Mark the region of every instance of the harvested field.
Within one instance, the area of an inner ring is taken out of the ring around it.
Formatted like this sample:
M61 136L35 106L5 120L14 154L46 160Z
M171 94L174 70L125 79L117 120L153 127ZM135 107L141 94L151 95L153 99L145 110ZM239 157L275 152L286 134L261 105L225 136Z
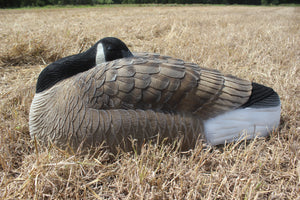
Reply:
M0 199L300 199L300 22L300 7L242 7L238 6L206 7L194 6L192 7L119 7L56 9L0 10L0 133ZM122 39L133 52L154 52L179 58L243 78L270 86L279 93L282 103L282 112L279 130L272 132L269 138L257 138L249 142L243 141L213 148L201 143L188 152L179 152L177 144L146 144L139 155L133 152L109 155L100 148L86 155L81 155L60 150L54 147L48 149L31 140L28 128L28 117L30 104L34 94L36 80L41 70L48 64L62 57L84 51L100 38L112 36Z

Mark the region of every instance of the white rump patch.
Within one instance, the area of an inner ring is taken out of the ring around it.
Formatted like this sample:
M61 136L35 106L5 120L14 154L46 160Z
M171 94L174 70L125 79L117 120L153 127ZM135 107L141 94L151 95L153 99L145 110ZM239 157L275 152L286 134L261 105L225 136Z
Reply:
M208 143L212 145L224 144L226 142L230 142L245 139L252 139L256 137L256 136L263 137L267 136L270 132L278 127L280 120L281 107L280 105L276 107L260 108L247 108L239 109L225 113L214 118L204 121L204 125L205 135Z
M100 42L97 46L96 61L96 66L102 63L106 62L104 52L103 46Z

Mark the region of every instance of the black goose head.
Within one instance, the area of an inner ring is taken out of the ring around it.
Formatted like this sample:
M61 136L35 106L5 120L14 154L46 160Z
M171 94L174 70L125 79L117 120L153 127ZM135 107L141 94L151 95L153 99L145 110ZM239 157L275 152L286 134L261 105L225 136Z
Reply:
M96 65L104 62L108 62L114 60L122 58L131 57L133 57L133 55L128 48L125 43L120 40L120 39L112 37L106 37L97 42L94 46L98 47L97 48L96 59Z
M119 39L112 37L107 37L98 41L98 42L85 52L63 58L52 63L45 68L39 75L36 87L36 93L39 93L45 90L50 88L58 82L62 80L70 77L74 75L88 70L94 67L99 64L122 58L133 57L133 55L128 48L124 42Z

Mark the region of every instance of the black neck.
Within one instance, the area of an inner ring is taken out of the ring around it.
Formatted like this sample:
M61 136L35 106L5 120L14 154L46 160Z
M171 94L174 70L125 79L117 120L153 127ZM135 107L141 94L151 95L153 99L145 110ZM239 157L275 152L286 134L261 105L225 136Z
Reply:
M91 48L85 52L79 54L66 57L59 60L47 66L39 75L36 87L36 93L38 93L50 88L58 82L62 80L70 77L74 75L88 70L95 66L95 60L96 48Z

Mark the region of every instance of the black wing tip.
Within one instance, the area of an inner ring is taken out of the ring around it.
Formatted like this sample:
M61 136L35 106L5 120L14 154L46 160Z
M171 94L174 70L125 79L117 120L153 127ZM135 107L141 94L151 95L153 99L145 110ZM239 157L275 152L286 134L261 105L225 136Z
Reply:
M280 100L279 96L272 88L253 82L252 83L252 92L250 97L246 103L241 106L243 108L250 108L248 107L255 108L260 108L275 107L280 105Z

